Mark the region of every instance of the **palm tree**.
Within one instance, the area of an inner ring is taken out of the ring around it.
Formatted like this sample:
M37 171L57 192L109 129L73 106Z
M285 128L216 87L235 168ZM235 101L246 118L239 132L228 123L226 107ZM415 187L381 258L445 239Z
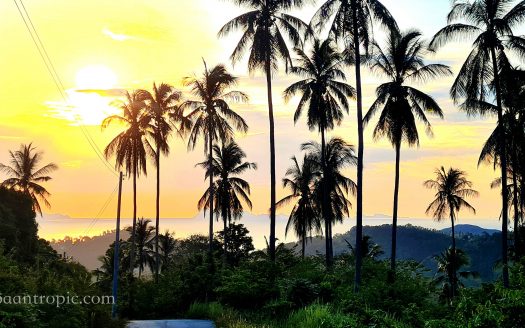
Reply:
M456 291L464 286L461 279L477 278L480 275L476 272L470 271L460 271L462 267L469 265L469 257L463 250L459 249L453 250L450 248L434 257L434 259L437 263L438 268L433 280L434 285L441 285L442 291L440 298L449 302L455 297Z
M298 93L302 95L294 116L295 123L299 119L303 111L307 110L307 123L311 131L317 128L321 135L322 155L321 161L323 170L325 170L325 150L326 146L325 133L341 123L344 111L348 112L349 104L347 98L354 97L355 91L350 85L338 80L345 80L346 76L342 70L343 62L343 56L337 52L332 41L328 39L322 42L316 39L313 43L313 48L309 57L302 49L296 49L298 56L297 65L292 68L293 73L304 78L288 87L283 93L287 101ZM333 260L331 246L331 223L326 212L328 208L328 193L324 191L321 209L325 218L326 250L326 261L327 267L331 267Z
M475 213L475 208L468 203L466 199L468 197L478 196L478 192L472 189L472 182L467 180L466 173L458 169L450 168L447 172L443 166L435 171L436 176L436 180L428 180L423 183L425 187L436 190L435 199L431 202L425 212L431 215L439 222L447 217L451 220L452 240L452 254L456 252L455 229L455 222L457 218L457 214L463 207ZM453 295L455 294L455 286L452 291Z
M377 22L388 28L396 27L396 23L389 11L379 0L326 0L313 17L312 24L319 29L330 23L330 33L334 39L346 41L348 52L354 58L356 85L357 113L358 147L357 164L356 231L356 265L354 290L360 291L362 259L360 250L362 237L363 195L363 162L364 146L363 107L361 73L361 53L362 47L368 55L373 35L373 23Z
M170 116L176 112L177 103L181 98L183 94L167 83L162 83L158 86L154 83L152 93L145 91L148 99L147 108L147 113L151 119L151 127L149 133L153 143L155 151L153 155L155 165L157 170L156 179L156 206L155 229L155 251L156 255L155 280L158 281L159 267L160 263L159 250L159 242L160 200L160 158L161 154L168 155L170 150L168 141L173 129L170 123Z
M495 169L501 164L498 144L502 130L505 130L505 135L511 137L506 139L507 171L507 180L508 206L514 208L514 238L515 250L518 250L521 243L519 232L519 225L523 201L520 194L522 186L520 184L521 176L523 173L523 144L525 144L525 132L523 128L525 125L525 112L523 106L525 99L525 92L523 88L525 84L525 71L515 68L508 61L504 55L499 61L501 78L500 80L502 91L502 102L506 110L503 116L502 123L498 123L496 127L485 143L480 155L478 166L482 163L489 163L493 164ZM475 101L476 105L486 111L497 113L497 106L485 101ZM490 187L494 188L501 188L501 177L495 180ZM473 100L468 102L472 104Z
M189 135L188 148L193 150L200 135L204 140L204 150L208 157L209 166L213 167L213 146L215 141L227 142L233 138L235 129L244 133L248 131L248 126L243 118L230 108L228 101L240 102L244 102L248 101L248 96L244 93L240 91L228 91L228 89L236 85L237 78L230 74L223 65L218 65L209 70L204 62L205 69L202 78L192 77L185 78L184 83L187 86L191 86L191 92L199 100L187 100L181 106L181 110L189 109L192 111L185 117L193 122ZM214 216L213 202L210 201L208 209L210 214L209 233L209 251L212 252L213 246L213 214ZM210 200L214 199L213 193L214 193L213 187L214 171L205 176L209 179Z
M327 250L329 259L333 259L333 252L331 231L332 225L338 222L342 222L343 218L350 215L351 204L347 197L349 193L354 195L356 190L356 185L354 181L344 176L341 171L349 166L355 165L357 161L353 146L338 138L333 138L328 141L323 153L323 146L316 142L310 142L302 144L302 150L306 151L311 161L316 165L318 170L322 173L321 177L317 179L314 194L314 198L319 206L322 206L323 200L326 194L329 200L327 208L325 211L326 215L323 220L328 220L330 232L328 236L329 240L329 246ZM324 166L322 158L323 154L325 155Z
M3 187L20 191L29 196L32 200L34 211L42 216L40 201L49 208L50 204L47 198L51 195L40 183L48 181L52 179L48 174L58 169L57 164L51 163L38 168L43 156L43 152L37 152L35 147L30 143L26 145L21 143L19 150L15 151L9 151L10 157L10 162L11 166L0 163L0 170L10 176L0 184Z
M380 85L376 90L377 98L364 118L365 127L380 109L382 113L374 130L374 138L386 137L394 147L396 154L394 195L393 210L390 279L395 280L397 233L400 153L401 145L404 141L410 146L419 145L419 136L416 124L418 118L426 127L427 133L431 134L431 125L426 116L426 112L443 118L442 110L435 100L429 95L406 84L413 82L424 82L442 75L452 74L448 66L437 64L425 64L424 59L426 52L425 43L420 39L421 35L420 31L412 30L403 33L394 27L390 32L385 51L374 41L374 55L370 62L372 69L387 77L390 81Z
M525 39L514 35L512 30L519 27L525 18L525 4L522 0L511 7L511 1L505 0L477 0L473 1L461 0L455 0L448 16L448 25L437 32L430 44L430 48L434 50L451 41L471 38L475 40L470 53L459 72L450 92L453 100L457 103L461 98L466 98L464 109L470 114L487 114L480 106L469 106L469 101L483 101L492 94L496 100L496 107L499 123L503 121L503 95L500 82L500 68L498 63L506 57L505 50L517 53L519 59L525 49ZM502 133L498 141L501 158L502 198L502 244L503 282L505 287L509 287L508 262L508 244L507 240L508 222L508 209L507 176L506 135Z
M154 232L156 227L150 226L151 220L142 218L137 220L135 232L135 236L133 236L133 227L127 227L126 230L130 233L130 237L136 241L137 251L137 257L139 269L139 279L147 264L152 272L156 266L155 262L155 258L153 250L153 242L155 237Z
M270 232L269 253L271 260L275 260L276 239L275 232L276 190L275 155L275 134L272 92L272 74L278 70L278 59L284 60L287 68L292 65L291 55L284 38L286 36L294 47L301 44L301 33L308 30L307 24L295 17L286 13L291 10L300 8L309 0L263 0L259 1L249 0L231 0L237 5L249 8L249 11L231 20L222 27L218 33L219 37L225 36L233 31L242 30L242 36L232 54L230 58L234 64L242 59L245 52L249 52L248 68L251 73L257 70L263 71L266 76L269 117L270 151L270 183L271 187L270 204Z
M217 176L218 178L210 188L208 188L200 199L198 203L199 210L203 208L211 210L209 204L214 204L215 214L222 216L224 231L224 253L226 258L228 250L226 249L228 244L227 235L227 230L228 226L232 221L240 218L244 212L243 201L251 210L252 204L249 198L250 192L250 187L248 182L238 176L250 169L257 169L257 164L243 161L246 156L245 152L233 140L226 144L224 142L220 147L214 144L213 149L214 155L212 161L212 167L209 166L209 160L198 164L198 165L206 169L206 177Z
M148 155L155 153L147 138L147 132L150 126L151 117L144 111L148 96L143 90L136 90L131 93L126 92L125 101L118 101L114 104L122 110L122 115L113 115L104 119L102 123L102 129L107 128L113 121L125 125L126 129L118 134L105 148L104 153L106 158L113 156L116 158L115 167L119 171L123 166L128 177L132 176L133 180L133 220L132 231L134 232L136 228L137 214L137 185L136 181L141 173L147 174L146 162ZM130 256L131 260L130 266L131 274L133 273L135 254L135 233L132 233Z
M163 234L159 234L158 238L159 238L160 259L162 264L162 270L172 261L173 255L177 248L177 242L172 233L167 231Z
M286 172L286 176L283 180L283 187L287 187L291 190L291 194L287 195L277 203L277 207L281 207L293 202L293 206L286 227L285 234L287 235L290 229L293 228L296 235L301 240L301 254L303 259L305 256L305 250L308 234L312 237L312 231L321 232L321 219L314 195L316 180L320 178L321 174L316 164L305 155L302 164L299 164L296 157L292 157L293 164Z

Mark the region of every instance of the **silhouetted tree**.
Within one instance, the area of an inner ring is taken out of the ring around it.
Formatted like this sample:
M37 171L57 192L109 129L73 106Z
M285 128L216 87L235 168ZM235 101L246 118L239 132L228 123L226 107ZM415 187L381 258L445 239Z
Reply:
M367 55L373 39L373 23L378 22L383 26L390 28L396 26L396 22L385 6L379 0L326 0L318 10L310 23L319 29L329 24L330 34L336 41L344 41L349 55L354 58L356 85L358 142L357 165L356 232L356 247L361 248L363 207L362 203L363 193L363 164L364 146L363 105L361 73L362 49ZM362 260L361 253L358 248L356 259L355 282L354 287L356 292L360 289Z
M424 59L426 52L426 45L421 39L421 33L413 29L403 33L396 28L392 28L384 50L374 41L374 55L370 62L372 69L387 77L390 81L380 85L376 90L377 98L371 106L364 118L365 126L377 112L382 111L374 131L374 139L386 137L393 146L396 153L392 228L391 265L390 279L395 280L397 233L398 205L400 170L400 156L401 146L404 141L409 146L419 145L419 135L416 123L417 118L425 125L428 134L432 133L431 124L426 117L427 113L443 118L442 110L433 97L407 84L418 82L426 82L431 79L446 75L452 74L448 66L439 64L425 64Z
M435 199L429 205L426 211L427 214L431 214L436 220L440 221L448 217L451 221L452 239L452 254L454 254L456 249L455 230L455 222L457 218L457 214L463 207L475 213L475 209L466 200L467 197L477 196L478 192L472 189L472 183L466 177L466 173L461 170L450 168L447 172L443 166L435 171L436 175L436 180L428 180L424 182L425 187L436 190ZM453 298L456 289L454 284L451 291ZM460 268L458 266L456 270Z
M127 92L123 101L119 100L114 104L122 111L122 115L113 115L104 119L102 123L102 129L106 128L113 122L126 125L126 129L118 134L106 147L104 151L106 158L114 156L116 160L115 166L117 170L124 168L128 177L132 176L133 180L133 218L130 257L132 262L130 264L130 270L134 269L135 249L135 233L137 217L137 179L142 173L147 175L147 155L155 153L147 138L147 132L150 125L151 118L145 111L146 105L147 93L141 90L136 90L131 93Z
M303 111L307 110L307 123L311 131L316 129L320 132L322 150L321 155L322 171L326 170L325 150L326 146L325 133L341 123L343 119L343 113L349 109L348 98L354 97L355 91L351 86L338 80L345 80L346 76L343 70L343 56L339 54L333 42L329 39L322 41L314 39L311 55L307 55L302 49L295 49L299 57L291 71L304 79L293 84L284 91L285 101L297 94L301 94L301 98L294 116L294 122L298 120ZM333 260L332 237L330 217L328 213L328 193L326 189L322 194L322 200L321 209L325 223L326 253L326 261L327 267L331 267Z
M278 71L278 63L280 59L284 60L287 68L292 66L291 56L284 37L286 36L294 47L302 44L301 33L308 30L308 25L301 20L287 13L291 10L300 8L309 0L265 0L261 1L245 0L232 0L236 5L249 8L249 11L233 19L224 25L218 33L219 37L225 36L237 30L242 30L242 36L230 58L234 64L241 60L245 52L249 52L248 68L251 73L257 70L263 71L266 77L269 117L270 151L270 185L271 189L270 202L270 258L275 261L275 249L276 245L275 228L276 194L275 149L275 134L272 92L272 74Z
M475 40L472 46L472 50L460 70L450 92L453 100L457 103L462 99L466 99L462 107L467 113L484 115L489 112L477 105L475 101L483 101L493 96L496 100L496 109L498 117L498 122L502 123L504 113L503 109L499 62L506 57L505 50L512 51L521 57L525 48L525 39L514 35L513 30L519 27L525 19L525 12L522 0L515 4L507 0L478 0L474 1L458 0L453 2L453 6L448 16L448 25L437 32L430 44L430 49L436 49L451 41L471 38ZM509 287L508 262L508 244L507 240L508 220L507 163L505 133L501 133L498 141L501 157L502 201L502 237L503 282L505 287Z
M193 122L189 135L188 148L193 150L198 140L201 135L204 140L204 150L208 157L209 166L212 167L213 157L213 146L215 141L227 142L232 140L235 130L243 132L247 132L248 126L243 118L230 108L229 101L240 102L244 102L248 101L248 96L244 93L240 91L229 91L227 90L236 85L238 79L229 73L223 65L218 65L209 70L204 62L205 69L202 78L192 77L185 78L184 84L191 87L191 92L198 100L188 100L182 103L181 110L191 110L185 117ZM209 231L209 251L212 252L213 246L213 225L214 205L211 200L208 207L210 216ZM210 200L214 199L213 192L214 194L214 172L212 171L205 176L209 179Z
M316 163L310 160L306 154L301 165L297 160L296 157L292 157L293 164L286 172L286 176L283 180L283 187L291 189L291 194L287 195L277 203L277 207L281 207L293 203L293 205L286 227L285 234L286 236L292 227L301 244L301 254L303 259L305 256L305 249L308 235L312 236L312 231L321 232L321 219L319 211L319 206L317 206L314 196L316 181L321 177L321 172Z
M47 164L40 168L38 167L43 158L43 152L36 152L36 148L30 143L26 145L22 144L18 151L9 151L11 166L0 163L0 171L6 173L9 177L1 183L1 186L19 191L31 197L34 211L42 216L42 211L39 201L42 201L48 208L51 206L47 198L51 195L40 183L48 181L52 179L48 174L58 169L57 165L53 163Z

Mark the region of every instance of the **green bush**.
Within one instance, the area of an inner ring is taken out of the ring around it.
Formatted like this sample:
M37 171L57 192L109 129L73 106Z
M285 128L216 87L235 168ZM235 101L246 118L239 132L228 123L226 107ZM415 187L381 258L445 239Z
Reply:
M296 327L307 328L341 328L358 327L358 323L355 318L333 311L331 307L327 305L314 304L294 312L287 321L286 326L290 328Z

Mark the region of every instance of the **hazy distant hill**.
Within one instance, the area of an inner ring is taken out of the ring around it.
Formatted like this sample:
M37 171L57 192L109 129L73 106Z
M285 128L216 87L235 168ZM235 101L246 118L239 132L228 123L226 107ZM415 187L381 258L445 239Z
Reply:
M101 265L97 258L104 255L110 244L115 241L115 231L106 231L102 235L93 237L85 237L78 239L73 239L68 237L62 240L56 241L52 241L51 245L55 250L61 254L66 253L66 256L71 257L83 265L90 270L96 269ZM127 239L130 234L126 231L120 231L120 239Z
M458 247L466 251L470 257L472 265L470 269L479 272L483 281L488 281L497 278L492 270L495 261L499 260L501 235L499 232L468 225L460 225L462 233L458 234L457 243ZM435 270L435 264L432 258L450 246L450 238L447 233L439 230L433 230L411 225L398 226L398 244L397 253L399 259L411 259L421 262L431 269ZM91 270L96 269L100 264L97 258L104 254L108 247L115 239L115 231L108 231L99 236L76 239L67 238L62 240L50 243L60 254L64 252ZM364 234L370 236L374 242L380 245L384 252L382 258L386 259L390 256L391 244L391 225L383 225L379 226L364 226ZM334 252L338 254L349 251L346 240L354 244L355 240L355 231L353 227L349 232L334 236ZM316 237L307 245L306 254L311 255L324 252L324 239ZM128 233L122 230L121 235L123 239L127 238Z
M445 250L451 243L449 236L441 231L428 229L410 225L398 226L398 234L397 255L398 259L412 259L420 262L434 271L436 266L432 257ZM501 249L500 242L502 233L496 232L492 234L463 234L457 237L457 247L464 249L471 259L471 270L479 272L483 281L495 280L496 276L492 269L496 261L500 258ZM372 238L373 242L379 244L384 252L382 259L389 258L391 250L391 225L382 225L380 226L364 226L364 234ZM355 245L355 227L348 232L334 236L334 252L338 254L348 251L347 241ZM315 238L307 245L306 254L311 255L324 252L325 245L323 238ZM475 231L486 229L476 227Z
M460 224L455 226L455 230L456 234L460 235L464 234L481 235L485 233L492 235L492 234L500 232L500 230L492 229L488 229L482 228L478 226L467 224ZM446 229L444 229L439 230L447 235L451 233L451 228L444 228Z

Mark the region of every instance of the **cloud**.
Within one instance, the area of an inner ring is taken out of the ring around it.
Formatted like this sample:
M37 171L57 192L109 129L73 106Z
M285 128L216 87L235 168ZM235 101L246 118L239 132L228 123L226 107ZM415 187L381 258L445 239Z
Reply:
M125 41L133 39L135 37L124 34L121 34L115 33L110 30L107 28L103 28L102 31L103 34L109 37L114 40L119 41Z
M104 97L116 97L123 96L125 95L127 90L125 89L76 89L78 90L74 90L74 92L83 93L90 93L97 94Z

